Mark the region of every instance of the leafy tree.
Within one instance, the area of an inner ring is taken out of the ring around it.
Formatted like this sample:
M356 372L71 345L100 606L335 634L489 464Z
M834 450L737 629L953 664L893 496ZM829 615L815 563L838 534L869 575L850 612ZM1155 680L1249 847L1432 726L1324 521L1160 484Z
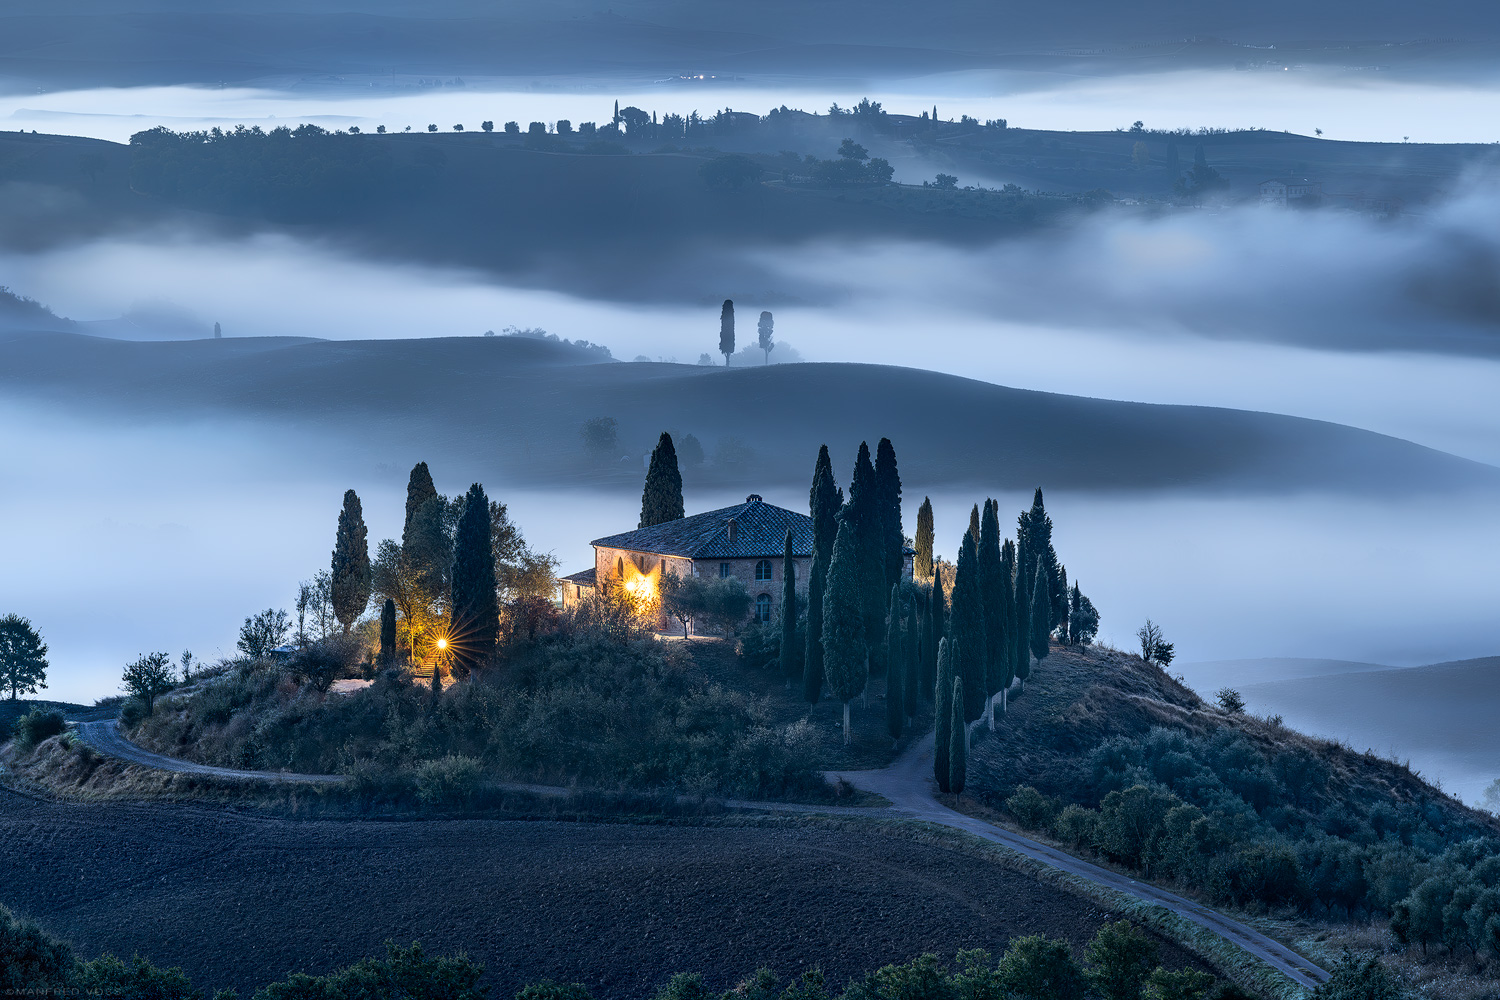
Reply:
M271 650L284 643L291 628L290 618L284 609L267 609L257 614L246 618L241 628L236 647L247 657L254 660L266 656Z
M1246 708L1244 700L1237 690L1226 687L1215 693L1216 701L1221 711L1233 715L1242 714Z
M352 998L399 997L411 1000L485 1000L488 991L480 983L484 967L462 955L451 957L428 957L417 942L403 949L388 940L386 959L367 958L321 978L295 973L285 981L265 987L255 993L252 1000L330 1000L334 998ZM544 994L527 1000L581 1000L588 995L584 993Z
M684 436L679 453L680 461L690 468L695 468L703 464L705 457L702 445L695 435L690 433Z
M612 417L597 417L586 420L580 432L586 451L596 458L614 458L619 452L617 421Z
M1050 631L1049 624L1050 603L1044 566L1039 563L1032 589L1031 632L1031 653L1038 662L1045 659L1049 651L1049 641Z
M899 740L906 716L903 697L905 678L905 638L902 626L902 604L900 592L900 583L891 586L885 641L888 666L886 676L886 709L888 730L893 740Z
M958 178L954 175L939 172L936 176L932 186L940 190L954 190L957 186Z
M963 676L955 677L951 705L950 741L949 750L949 790L954 794L961 794L966 784L967 728L965 723L963 707L965 702L964 681Z
M769 355L776 345L774 339L774 320L771 311L762 311L757 325L758 345L765 355L767 365L769 360Z
M0 906L0 995L13 996L64 994L76 965L76 960L71 948L64 942L48 934L33 921L17 918L5 906Z
M1175 655L1174 645L1166 642L1159 626L1149 619L1145 623L1136 633L1141 649L1141 658L1148 663L1154 662L1163 667L1170 664Z
M663 432L651 456L643 491L642 508L639 527L644 528L683 518L685 514L681 477L676 453L670 433Z
M995 724L995 701L1008 684L1008 657L1006 653L1006 613L1002 580L1003 565L998 522L998 502L986 498L981 519L977 553L978 559L979 588L985 623L985 648L984 691L986 696L985 713L992 732Z
M781 630L780 663L782 673L790 687L791 680L802 677L801 650L797 641L797 598L795 584L795 565L793 545L793 532L789 528L785 538L782 570L783 574L783 583L781 607Z
M486 663L492 654L498 637L499 620L489 503L481 484L475 483L469 488L455 534L450 602L452 629L450 645L455 676L462 677L473 669Z
M494 122L487 120L481 123L481 128L484 133L491 133L494 129Z
M1012 939L1000 961L998 970L1001 983L1015 1000L1083 1000L1088 989L1085 975L1065 941L1031 935Z
M850 742L850 701L865 690L869 659L860 598L855 533L855 529L846 511L840 518L823 599L823 634L824 670L831 693L843 706L845 746Z
M201 1000L203 992L194 988L181 968L160 969L137 954L128 964L110 954L79 965L70 985L81 995L109 997L113 1000Z
M918 511L915 537L914 576L918 581L929 581L933 576L934 521L932 505L929 497L925 497Z
M438 126L434 123L429 123L427 126L427 131L430 133L434 133L438 131Z
M985 622L979 587L977 547L974 535L966 530L960 550L952 600L952 615L948 633L956 639L961 656L956 665L955 675L964 679L965 701L963 713L964 722L973 722L981 717L984 704L985 670Z
M523 987L516 995L516 1000L593 1000L591 992L583 984L575 983L561 984L546 979Z
M875 465L875 482L876 500L880 514L880 541L884 562L884 576L883 591L901 581L904 561L904 547L905 537L902 522L902 487L893 446L888 438L882 438L877 445Z
M122 676L123 685L130 693L141 700L148 715L153 712L155 698L173 688L174 682L170 656L164 652L141 655L135 662L126 666Z
M380 631L380 641L379 662L382 667L390 667L396 663L398 653L396 628L397 622L395 601L387 597L382 607Z
M21 693L33 694L46 686L47 655L48 649L28 619L15 614L0 617L0 688L8 689L10 700L15 701Z
M1346 950L1338 962L1330 972L1330 978L1311 993L1311 1000L1404 1000L1411 994L1396 982L1376 956L1370 956L1361 960Z
M1099 623L1099 613L1087 596L1083 595L1076 580L1071 590L1068 632L1067 638L1069 643L1075 645L1091 643L1097 634Z
M754 160L742 154L726 154L711 159L701 165L698 172L703 181L712 188L735 190L758 183L763 175L763 168Z
M935 754L934 767L936 780L941 791L950 792L950 777L951 743L954 730L954 704L953 700L956 650L956 641L946 636L938 642L938 661L935 688Z
M504 133L511 135L518 135L520 131L518 122L514 121L509 121L504 124L503 129Z
M863 161L869 159L869 154L867 148L850 138L845 138L841 143L837 152L841 158L858 161Z
M363 520L361 502L353 489L346 491L338 523L335 547L332 554L332 600L335 614L347 635L368 604L372 586L372 578L366 527Z
M1085 958L1090 967L1089 978L1101 1000L1140 1000L1145 985L1158 960L1158 949L1153 941L1128 921L1123 920L1101 926L1087 947Z
M838 530L838 513L843 504L842 490L836 485L827 445L820 446L810 490L810 513L813 524L813 538L814 556L809 581L808 625L804 663L804 699L815 705L820 697L824 677L822 636L823 624L823 602L828 571Z
M721 309L721 325L719 343L719 352L725 356L727 368L735 351L734 305L732 300L726 299Z

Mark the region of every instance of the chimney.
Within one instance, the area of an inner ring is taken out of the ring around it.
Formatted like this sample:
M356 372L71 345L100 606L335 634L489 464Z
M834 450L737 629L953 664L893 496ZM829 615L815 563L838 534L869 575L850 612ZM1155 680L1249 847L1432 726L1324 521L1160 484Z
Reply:
M729 544L733 545L736 541L737 527L737 523L736 519L732 518L728 520L727 529L727 539Z
M751 494L746 497L746 503L760 502L763 498L758 494Z

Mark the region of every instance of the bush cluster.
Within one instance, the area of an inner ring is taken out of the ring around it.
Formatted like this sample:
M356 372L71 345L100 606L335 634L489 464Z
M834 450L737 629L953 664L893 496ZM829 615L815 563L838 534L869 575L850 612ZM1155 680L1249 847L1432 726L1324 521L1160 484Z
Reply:
M1325 759L1297 744L1266 749L1229 726L1201 735L1158 727L1141 736L1116 736L1101 742L1069 776L1059 772L1052 788L1021 787L1006 799L1006 808L1024 827L1045 830L1069 845L1088 849L1145 874L1202 889L1216 902L1356 914L1389 914L1397 919L1397 933L1416 943L1453 942L1470 951L1485 947L1483 930L1500 901L1500 845L1477 820L1439 799L1400 801L1388 795L1365 794L1336 779ZM1456 895L1464 915L1444 924L1430 913L1453 906ZM1500 947L1500 915L1494 921L1495 944ZM1424 885L1432 901L1414 899ZM1495 857L1493 868L1478 862Z
M15 749L20 752L28 752L46 739L62 734L66 728L63 714L55 710L45 710L37 706L29 713L20 717L15 721L12 733Z
M413 789L424 802L453 804L468 798L486 777L613 789L678 789L696 793L741 796L827 796L828 786L811 770L814 736L806 722L783 728L773 725L765 702L709 681L697 672L685 650L648 639L622 638L601 627L553 634L511 649L508 662L434 694L401 670L385 670L367 689L347 695L325 696L318 683L298 683L308 672L305 664L248 663L203 685L177 713L159 713L142 721L140 733L150 743L224 766L353 775L355 790L377 798Z

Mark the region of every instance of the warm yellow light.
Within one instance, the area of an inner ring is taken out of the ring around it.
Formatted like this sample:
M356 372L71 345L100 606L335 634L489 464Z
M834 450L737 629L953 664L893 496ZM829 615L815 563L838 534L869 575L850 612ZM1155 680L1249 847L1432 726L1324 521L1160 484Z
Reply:
M439 638L437 642L437 648L440 650L445 650L448 645L448 640L445 638Z

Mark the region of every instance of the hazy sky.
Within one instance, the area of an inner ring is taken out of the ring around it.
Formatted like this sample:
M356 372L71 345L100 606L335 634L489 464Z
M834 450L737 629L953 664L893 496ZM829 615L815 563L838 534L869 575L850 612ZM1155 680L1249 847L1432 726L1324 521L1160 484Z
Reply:
M470 81L465 88L424 89L401 96L383 95L355 86L311 92L180 87L122 88L0 95L0 127L126 140L133 132L163 124L178 130L239 124L271 125L310 121L334 128L350 126L424 129L428 123L477 129L481 121L608 121L615 100L650 111L709 114L722 108L760 113L782 105L820 113L836 102L846 107L865 97L882 101L888 111L916 115L937 105L940 118L1005 118L1013 127L1066 130L1112 130L1142 119L1152 128L1253 127L1311 135L1317 127L1331 140L1493 143L1500 140L1500 81L1431 84L1362 73L1275 68L1252 71L1191 71L1102 78L1070 77L1060 73L974 72L943 74L902 81L785 87L744 85L692 88L662 82L576 81L578 90L567 92L568 81L548 80L544 92L533 91L529 80Z

